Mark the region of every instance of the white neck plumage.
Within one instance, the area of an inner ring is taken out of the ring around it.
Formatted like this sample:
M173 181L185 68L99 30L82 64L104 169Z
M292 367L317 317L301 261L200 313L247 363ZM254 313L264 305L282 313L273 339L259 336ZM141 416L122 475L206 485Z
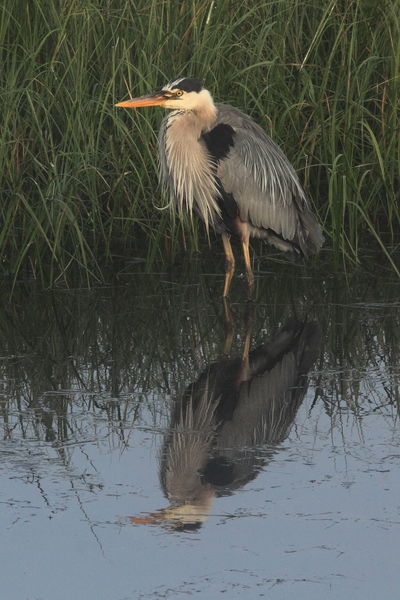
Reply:
M201 138L202 133L209 131L215 124L217 109L207 89L198 93L194 92L186 95L184 103L175 111L168 116L165 127L161 134L160 142L164 147L167 169L167 176L173 188L173 200L180 214L197 212L204 222L207 228L218 220L220 216L220 211L217 200L219 194L215 179L215 166Z

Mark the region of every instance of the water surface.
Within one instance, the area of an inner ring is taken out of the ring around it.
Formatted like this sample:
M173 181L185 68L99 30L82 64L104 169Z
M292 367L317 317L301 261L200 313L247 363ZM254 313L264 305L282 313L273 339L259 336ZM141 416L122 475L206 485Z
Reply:
M124 273L113 285L91 289L40 291L31 282L17 286L11 302L5 292L0 315L0 488L2 597L12 600L67 600L84 597L90 600L181 598L354 598L395 598L399 586L398 563L400 472L399 394L400 286L386 275L372 287L370 275L325 275L296 266L270 265L258 276L258 300L248 304L243 281L236 279L229 307L221 301L222 275L207 275L189 265L172 275Z

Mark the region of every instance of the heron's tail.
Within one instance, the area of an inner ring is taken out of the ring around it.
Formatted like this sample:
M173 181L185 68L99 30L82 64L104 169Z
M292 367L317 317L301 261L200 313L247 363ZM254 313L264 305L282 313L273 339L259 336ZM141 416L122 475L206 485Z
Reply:
M305 208L300 214L301 230L298 242L303 255L307 258L318 253L320 250L324 242L324 237L322 233L321 227L314 216L312 212Z

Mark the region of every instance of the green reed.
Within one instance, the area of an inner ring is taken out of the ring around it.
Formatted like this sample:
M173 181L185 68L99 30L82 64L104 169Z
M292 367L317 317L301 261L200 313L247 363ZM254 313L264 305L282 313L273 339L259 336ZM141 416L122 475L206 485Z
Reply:
M398 202L400 152L399 119L400 14L398 1L305 2L282 0L237 2L230 0L196 0L182 3L148 0L105 2L98 0L76 2L4 0L0 9L0 89L2 108L0 115L0 261L2 272L15 275L27 269L49 285L66 278L76 266L90 279L101 279L104 262L120 254L146 259L148 266L156 259L173 257L178 250L208 244L200 228L173 223L168 211L156 210L167 202L157 185L156 132L163 112L159 109L132 111L113 108L115 101L154 90L170 78L185 74L203 78L216 99L237 105L253 115L284 149L300 174L324 225L327 242L341 261L360 262L364 245L374 245L393 266L400 221Z

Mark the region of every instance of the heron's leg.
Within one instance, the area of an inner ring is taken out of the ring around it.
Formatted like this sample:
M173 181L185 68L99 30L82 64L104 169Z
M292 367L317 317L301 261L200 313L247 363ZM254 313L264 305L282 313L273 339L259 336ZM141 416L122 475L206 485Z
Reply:
M232 278L234 273L235 267L235 261L230 241L230 237L227 233L222 233L222 239L225 253L226 261L226 267L225 280L223 294L224 298L228 296L229 291Z
M249 247L249 237L246 236L242 241L242 248L245 262L249 292L250 298L253 294L254 286L254 277L251 266Z

